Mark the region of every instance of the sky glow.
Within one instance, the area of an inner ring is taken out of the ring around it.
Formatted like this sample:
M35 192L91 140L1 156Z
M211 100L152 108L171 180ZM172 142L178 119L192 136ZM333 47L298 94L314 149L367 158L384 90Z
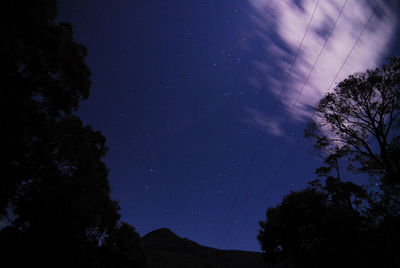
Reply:
M75 38L88 48L87 62L92 74L92 86L89 100L81 103L79 114L83 120L105 135L109 149L105 161L108 168L113 198L119 201L123 220L133 225L142 236L158 228L169 228L180 236L188 238L200 244L223 249L261 250L256 237L259 229L258 221L264 220L266 208L277 205L289 191L303 189L308 181L315 179L315 169L321 165L320 159L312 155L313 145L302 137L312 109L326 91L363 28L378 0L348 0L338 21L293 111L289 113L346 0L320 0L282 96L275 104L318 0L226 0L128 1L124 0L106 1L60 0L60 21L71 22L74 27ZM381 65L387 56L399 56L399 0L383 0L337 79L341 80L351 73Z
M283 107L284 113L273 118L270 123L271 127L270 135L279 135L275 129L279 129L285 114L290 113L291 120L303 122L309 119L313 107L327 91L334 78L339 70L379 1L368 1L336 0L334 1L319 1L316 11L304 40L278 104ZM275 96L279 96L284 83L281 75L277 77L276 73L288 73L293 60L317 4L317 0L303 1L277 1L259 0L249 2L253 10L249 14L255 27L249 37L261 40L266 53L269 54L268 61L256 60L254 64L258 75L248 78L260 85L269 85L268 88ZM354 72L362 71L380 65L387 55L388 45L394 36L397 18L390 8L382 1L379 5L357 44L332 86ZM249 115L253 118L253 122L261 126L268 124L265 117L253 109L248 109ZM326 45L317 61L318 55L327 39ZM336 20L337 22L330 36L328 36ZM343 7L343 11L338 20L337 19ZM279 38L271 38L275 35ZM273 57L273 63L269 62ZM309 74L315 64L313 71Z

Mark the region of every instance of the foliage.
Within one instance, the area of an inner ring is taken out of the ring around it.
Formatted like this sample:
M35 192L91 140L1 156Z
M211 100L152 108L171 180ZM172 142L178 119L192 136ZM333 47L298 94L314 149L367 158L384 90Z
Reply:
M334 91L326 95L320 102L316 110L314 121L307 125L304 136L314 139L314 148L324 161L324 165L316 170L317 176L326 178L324 184L319 180L312 181L306 189L286 195L280 204L267 210L267 220L260 223L261 229L258 236L266 261L282 267L399 267L400 259L396 251L400 245L400 137L397 132L400 125L400 58L391 58L388 65L361 73L354 74L338 84ZM342 166L347 162L347 168L357 173L366 173L376 178L378 187L359 186L343 178Z
M338 159L344 159L349 160L348 169L360 173L368 173L373 179L377 179L381 191L376 194L381 209L379 213L383 213L382 208L391 213L399 213L400 207L400 145L399 138L400 116L400 59L393 57L383 67L352 75L338 84L334 91L326 95L320 102L316 109L316 115L313 122L306 127L305 136L314 139L315 148L324 153L324 158L327 165L317 170L318 175L326 176L334 167L340 180Z
M101 247L103 255L102 264L105 267L125 268L132 267L145 267L146 263L146 258L139 234L135 230L135 228L126 223L121 222L118 227L113 230L104 240Z
M108 242L115 238L115 232L127 232L133 244L137 239L137 234L125 224L115 229L120 216L118 203L110 199L110 187L108 179L108 171L102 159L106 152L105 139L101 133L84 124L76 114L80 101L88 98L90 85L90 72L84 60L88 50L73 40L73 33L71 24L55 22L57 7L55 0L40 0L36 1L19 0L3 2L0 12L0 69L2 85L0 93L0 112L2 127L0 134L1 157L0 162L2 173L0 184L0 220L7 221L7 226L0 231L0 251L4 257L2 261L12 263L17 267L28 265L67 267L93 267L99 257L99 244L104 236Z
M316 110L314 125L328 134L318 138L326 140L326 146L335 146L345 150L353 156L353 160L361 164L358 170L362 172L378 173L383 174L391 178L392 182L398 183L400 178L400 160L394 157L392 148L394 140L398 133L397 131L400 124L400 58L391 58L388 65L384 65L381 69L370 70L352 75L338 84L334 91L326 95L320 102Z
M264 252L265 260L269 263L277 263L282 267L343 267L347 262L356 265L360 254L359 250L361 246L359 227L363 224L363 217L354 210L350 209L345 202L337 202L333 195L326 191L311 187L306 189L298 192L292 192L286 196L279 205L268 209L266 222L260 222L261 230L258 237Z
M400 260L396 249L400 247L399 237L400 216L387 215L379 220L360 209L358 204L368 202L368 196L365 189L350 182L342 184L337 179L329 178L324 186L320 181L314 181L304 190L290 193L275 207L269 208L266 213L266 221L259 222L261 229L258 236L265 261L270 264L274 264L278 267L398 267ZM347 206L345 200L340 201L338 189L347 189L352 198L352 207Z

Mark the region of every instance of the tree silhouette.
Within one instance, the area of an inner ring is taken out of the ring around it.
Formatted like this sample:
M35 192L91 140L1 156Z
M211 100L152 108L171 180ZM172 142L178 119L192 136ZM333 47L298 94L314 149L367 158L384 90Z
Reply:
M139 235L135 230L135 228L126 223L121 222L118 227L113 230L104 240L102 244L102 257L103 255L102 263L103 267L127 268L130 267L146 267L146 258L144 250Z
M326 189L332 185L325 187L309 187L304 190L286 195L280 204L267 210L265 222L260 222L261 229L258 236L267 263L274 263L281 267L346 267L350 264L357 267L361 264L360 251L362 246L361 235L361 229L364 219L357 211L349 208L346 203L339 202ZM358 192L352 192L353 196L360 198Z
M351 75L346 79L339 83L332 93L327 94L320 102L316 109L314 123L328 135L322 137L330 146L335 145L341 148L345 148L353 156L353 160L360 164L357 170L365 172L385 174L388 183L400 183L400 162L398 158L393 157L393 140L399 134L395 132L400 125L400 58L391 58L388 64L381 68Z
M378 213L392 214L400 212L400 145L399 141L400 113L400 59L393 57L383 67L352 75L338 84L332 93L327 94L320 102L316 109L314 121L307 126L305 135L314 139L316 149L325 152L325 162L329 166L320 168L318 172L330 171L332 167L339 167L333 162L341 158L348 158L348 168L358 173L367 173L378 181L381 192L377 194L380 200L374 206L380 208Z
M266 221L259 222L261 229L258 236L266 261L282 267L400 267L400 259L397 250L400 246L400 137L398 131L400 124L400 58L391 58L388 65L351 76L339 83L332 93L327 94L320 102L316 109L314 120L305 128L305 136L314 139L314 148L324 160L324 165L316 170L317 175L325 178L324 184L319 180L312 181L306 189L298 192L292 192L285 196L280 204L267 210ZM344 180L342 171L347 161L347 168L357 173L366 173L378 180L379 189L354 184L348 179Z
M57 7L55 0L41 0L37 1L18 0L4 2L0 11L0 69L2 85L0 93L0 112L2 127L0 134L1 157L0 162L2 173L0 184L0 217L9 224L0 231L0 250L4 256L3 261L13 263L18 267L27 264L31 265L67 267L91 267L96 256L100 240L113 230L119 218L117 202L110 199L110 189L107 169L102 159L106 152L105 139L101 133L84 124L76 114L80 101L89 97L90 79L90 72L84 60L87 53L86 48L73 40L72 26L67 23L55 23Z

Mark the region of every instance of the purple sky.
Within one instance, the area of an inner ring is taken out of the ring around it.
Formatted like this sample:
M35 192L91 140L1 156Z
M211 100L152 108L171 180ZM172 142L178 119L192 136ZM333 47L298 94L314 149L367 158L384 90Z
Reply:
M60 1L60 20L71 22L74 27L76 40L87 46L89 51L87 62L92 72L92 84L90 99L81 104L80 114L84 121L105 134L109 150L105 160L109 169L114 198L120 201L122 218L137 228L141 235L160 227L169 228L179 235L211 247L260 251L257 241L258 221L265 219L265 210L280 201L289 191L303 188L308 180L315 179L314 171L321 162L311 154L312 146L302 138L304 125L309 119L311 108L326 91L347 57L347 60L335 81L339 81L351 73L380 65L386 57L399 55L398 6L385 0L380 4L364 30L366 24L378 1L357 0L317 1L224 0L216 1L207 0L89 1ZM304 39L289 76L289 70L304 35ZM265 129L265 134L254 161L249 167ZM298 137L295 149L290 151Z

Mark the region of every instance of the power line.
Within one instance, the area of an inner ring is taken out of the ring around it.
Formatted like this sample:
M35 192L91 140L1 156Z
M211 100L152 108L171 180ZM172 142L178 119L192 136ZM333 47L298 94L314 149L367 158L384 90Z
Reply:
M316 65L317 64L322 53L325 48L328 41L338 21L341 16L346 5L348 1L349 0L346 0L340 11L340 12L333 25L316 59L310 71L309 72L307 77L293 104L287 113L283 121L284 122L286 122L292 114L293 111L296 106L299 99L302 94L309 79ZM261 175L264 168L269 159L269 158L272 153L274 147L277 143L278 137L282 134L283 128L282 126L279 131L277 135L275 135L275 137L272 143L272 147L266 157L264 161L264 165L262 165L260 170L257 176L257 181L260 175ZM254 183L253 186L254 188Z
M267 124L266 124L258 143L255 151L252 156L252 158L247 169L247 171L251 169L253 165L260 148L268 129L269 124L277 109L278 104L283 95L283 93L293 69L294 64L298 56L313 19L319 4L320 0L318 0L307 25L306 29L299 46L293 59L288 73L287 74L284 82L280 90L280 94L276 98L275 96L274 104L273 108L267 119ZM238 198L237 198L240 192L245 186L246 181L243 177L241 185L238 189L237 193L234 196L234 200L233 204L229 210L228 209L228 214L232 212L234 213L233 210L237 204ZM222 227L223 228L226 224L229 218L229 214Z
M379 5L381 4L382 0L379 0L379 1L373 10L370 16L356 40L339 69L334 78L327 89L324 94L327 94L336 80L350 56L354 49L358 43L362 35L365 31ZM261 196L257 201L257 204L261 204L262 201L269 190L272 183L276 180L279 175L280 172L287 160L289 156L294 150L300 139L299 135L294 142L288 153L286 154L284 159L281 164L274 176L264 191ZM256 205L251 211L247 219L244 223L239 230L240 230L242 230L247 226L249 218L251 217L254 212L256 207L258 208ZM311 117L312 119L316 113L315 109ZM242 231L239 231L238 234L241 232Z
M268 129L269 124L272 117L276 111L278 105L278 101L282 96L285 88L288 81L293 68L295 62L299 54L299 53L304 41L307 34L312 21L314 17L316 11L318 7L319 3L320 0L318 0L311 17L306 28L306 30L303 36L300 44L297 50L294 58L292 62L288 73L286 77L283 85L280 91L280 93L278 97L274 99L274 105L269 117L268 117L266 122L267 122L254 154L253 155L250 165L250 167L253 165L254 161L259 150L261 146L263 140L265 136Z
M303 84L303 85L296 98L293 104L286 114L286 115L283 121L285 122L288 121L289 117L292 113L299 99L302 94L307 83L315 67L318 62L321 55L325 48L328 41L329 40L334 29L343 12L344 9L348 1L349 0L346 0L341 9L333 25L332 26L326 39L318 54L316 59L310 71L309 72L307 77ZM275 137L272 143L269 151L255 179L252 184L252 188L251 191L252 191L255 185L259 180L264 169L274 148L277 143L277 138L281 135L283 128L281 128L278 133ZM247 203L249 195L247 195L247 199L245 196L245 202L242 202L241 209L244 207L245 203ZM242 213L240 209L239 214ZM230 233L230 228L229 231Z

